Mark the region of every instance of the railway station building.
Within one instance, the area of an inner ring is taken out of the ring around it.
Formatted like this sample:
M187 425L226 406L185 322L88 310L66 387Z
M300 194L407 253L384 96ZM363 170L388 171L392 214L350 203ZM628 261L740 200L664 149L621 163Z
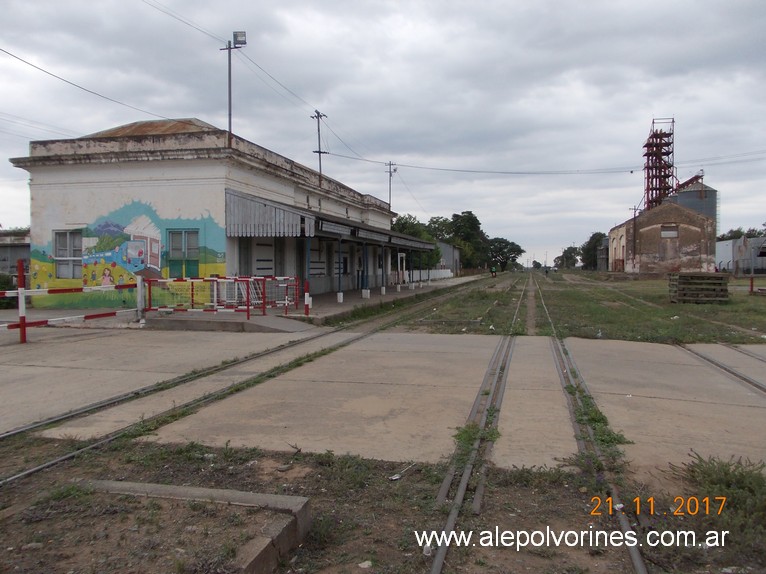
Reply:
M392 212L388 203L355 190L287 158L197 119L141 121L78 138L30 142L29 156L10 159L13 165L29 172L31 204L30 287L38 289L131 283L139 276L150 278L261 276L295 276L314 293L373 288L407 282L409 270L400 268L404 253L431 251L434 244L391 231Z

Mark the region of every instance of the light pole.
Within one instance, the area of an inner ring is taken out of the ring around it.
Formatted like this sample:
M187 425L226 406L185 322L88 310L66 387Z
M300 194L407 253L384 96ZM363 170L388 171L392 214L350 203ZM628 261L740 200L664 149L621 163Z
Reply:
M228 124L227 147L231 147L232 127L232 83L231 60L231 54L232 50L241 48L246 45L246 31L235 31L233 34L233 41L227 41L227 46L220 49L228 51Z

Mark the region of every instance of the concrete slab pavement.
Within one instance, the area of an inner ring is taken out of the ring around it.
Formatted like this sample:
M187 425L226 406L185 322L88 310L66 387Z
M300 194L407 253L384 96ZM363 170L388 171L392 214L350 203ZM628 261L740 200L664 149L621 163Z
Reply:
M734 370L739 373L756 381L760 380L762 381L766 380L766 356L760 359L744 354L729 346L714 344L694 344L686 346L690 349L714 360ZM745 351L750 352L749 350L743 347Z
M153 440L165 443L194 441L213 446L258 447L270 450L284 450L293 444L308 452L350 453L383 460L437 462L450 455L454 449L453 436L457 427L463 427L499 337L469 335L461 336L382 333L343 349L237 395L160 429Z
M498 428L500 435L492 450L492 461L501 468L557 466L560 460L577 453L577 445L565 396L556 367L550 337L516 337L514 344L507 384L499 415Z
M241 357L308 336L312 331L296 333L263 333L155 332L142 330L62 329L43 328L36 336L34 342L0 347L0 432L4 432L188 373L193 370L218 365L223 361Z
M731 457L749 458L754 461L766 459L766 395L708 365L682 349L667 345L596 340L566 339L565 344L602 412L608 417L611 427L635 443L622 446L637 478L649 484L659 484L660 471L668 469L668 463L681 464L689 461L689 454L693 450L704 456L717 456L727 460Z

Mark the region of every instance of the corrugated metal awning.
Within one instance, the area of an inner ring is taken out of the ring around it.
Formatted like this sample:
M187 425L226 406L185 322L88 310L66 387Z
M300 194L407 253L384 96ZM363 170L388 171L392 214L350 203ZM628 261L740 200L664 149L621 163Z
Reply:
M316 221L314 216L293 208L243 193L227 189L225 199L226 227L226 236L231 237L295 237L304 236L313 237L315 233Z

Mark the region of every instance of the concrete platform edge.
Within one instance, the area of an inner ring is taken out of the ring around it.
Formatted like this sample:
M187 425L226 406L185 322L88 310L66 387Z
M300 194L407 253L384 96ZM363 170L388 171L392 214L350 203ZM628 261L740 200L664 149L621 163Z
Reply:
M304 497L245 492L232 490L104 480L76 480L76 482L100 492L185 500L192 500L257 507L281 513L289 514L264 536L255 538L243 546L237 560L242 572L249 574L260 574L274 571L281 560L286 559L290 552L299 546L308 534L311 524L311 516L309 499Z

